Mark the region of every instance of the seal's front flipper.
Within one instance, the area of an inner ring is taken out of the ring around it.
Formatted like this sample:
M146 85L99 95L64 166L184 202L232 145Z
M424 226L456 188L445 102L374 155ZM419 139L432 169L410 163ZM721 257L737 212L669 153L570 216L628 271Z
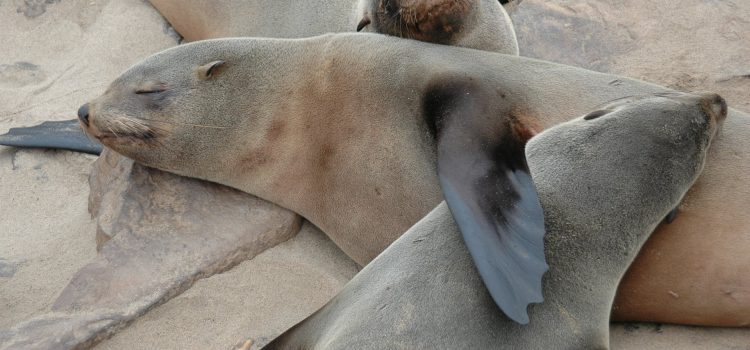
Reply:
M481 277L495 302L508 317L521 324L529 323L527 304L543 302L541 277L548 269L544 254L544 219L542 209L526 163L524 148L530 132L501 107L490 105L493 97L485 96L469 84L442 83L428 92L424 100L424 115L437 139L438 174L443 193Z
M0 145L27 148L45 148L62 149L98 155L102 152L102 145L96 141L88 138L80 128L78 120L57 121L48 121L36 126L21 128L11 128L8 133L0 136Z

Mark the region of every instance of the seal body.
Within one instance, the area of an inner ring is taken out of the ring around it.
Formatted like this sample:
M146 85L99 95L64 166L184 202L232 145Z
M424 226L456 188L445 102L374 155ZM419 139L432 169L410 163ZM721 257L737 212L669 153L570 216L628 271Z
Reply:
M149 0L152 4L188 42L209 38L244 36L294 38L314 36L330 32L340 32L355 31L357 23L357 0L311 0L303 1L281 0L255 0L251 1L239 0L194 0L186 1L164 0Z
M435 141L421 114L425 90L437 81L470 80L495 97L487 100L510 109L511 117L539 131L584 113L613 99L670 90L643 82L525 58L427 44L374 35L342 34L299 40L261 39L227 39L189 44L162 52L135 66L114 82L105 94L90 103L90 125L85 128L115 150L154 167L233 186L282 205L302 214L329 235L348 255L365 265L406 229L432 209L442 199L435 170ZM743 199L743 169L736 159L745 155L732 145L741 145L748 131L747 116L733 110L712 157L717 162L709 164L695 191L687 196L692 206L723 209L726 214L738 209ZM701 237L715 229L741 230L743 217L739 215L730 225L712 210L687 221L684 214L663 230ZM720 241L721 249L706 249L705 239L671 242L678 251L697 249L723 265L749 266L743 254L745 245ZM748 322L741 299L715 313L713 307L706 310L708 318L690 318L699 324L736 325ZM198 69L218 59L225 62L211 79L199 79ZM712 276L712 283L737 289L745 280L728 275L718 280ZM148 138L125 132L118 121L143 126ZM171 88L146 94L145 86L162 82ZM666 313L658 320L686 321L684 314ZM111 128L121 136L100 134ZM682 283L666 277L661 281L666 284ZM682 311L695 310L686 304Z
M551 268L544 278L545 303L530 306L531 323L524 326L516 324L499 312L483 287L447 206L441 204L415 225L348 283L339 295L314 314L273 341L263 349L355 349L417 348L474 349L607 349L610 309L619 280L650 233L680 200L701 171L707 149L721 118L721 100L714 95L654 96L618 104L609 112L595 119L580 118L547 130L528 143L527 156L546 216L545 250Z

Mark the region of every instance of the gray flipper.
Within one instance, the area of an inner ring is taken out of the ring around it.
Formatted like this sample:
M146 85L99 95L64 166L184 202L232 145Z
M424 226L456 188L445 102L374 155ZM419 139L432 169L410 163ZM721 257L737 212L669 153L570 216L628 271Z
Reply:
M62 149L98 155L102 152L102 145L98 142L87 137L81 129L77 119L62 121L46 121L39 125L31 127L15 128L11 128L8 133L0 136L0 145L27 148L43 148Z
M525 136L518 130L524 126L509 115L492 115L505 113L488 104L489 99L470 86L440 85L425 97L425 118L433 120L433 129L437 137L438 161L438 173L443 193L481 277L495 302L509 318L521 324L527 324L529 320L527 309L528 304L542 302L542 276L548 269L544 253L544 215L525 158Z

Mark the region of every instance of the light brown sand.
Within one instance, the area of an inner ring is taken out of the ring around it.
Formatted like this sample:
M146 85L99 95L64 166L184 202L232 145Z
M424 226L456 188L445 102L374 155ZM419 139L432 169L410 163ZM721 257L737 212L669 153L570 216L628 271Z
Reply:
M88 167L94 158L61 151L15 152L9 149L1 149L0 154L0 194L2 215L0 219L0 257L16 271L12 277L0 277L0 328L6 328L48 309L58 294L77 270L95 255L95 246L92 241L94 229L86 209Z
M176 37L168 32L162 18L146 3L139 0L71 0L47 5L45 13L29 18L16 11L25 6L23 1L0 1L0 40L4 49L0 51L0 133L12 127L33 125L45 120L72 119L79 105L101 93L107 84L133 63L152 53L177 44ZM9 271L0 275L0 329L45 312L76 271L95 256L95 227L87 213L88 174L95 157L64 151L19 150L0 146L0 268Z

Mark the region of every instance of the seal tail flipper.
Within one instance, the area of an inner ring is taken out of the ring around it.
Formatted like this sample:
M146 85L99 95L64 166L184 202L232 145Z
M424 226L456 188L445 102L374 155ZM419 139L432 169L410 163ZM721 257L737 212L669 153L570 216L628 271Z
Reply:
M495 302L509 318L521 324L527 324L529 320L527 309L528 304L542 302L542 276L548 269L544 254L544 215L525 158L524 149L528 133L519 132L517 122L509 115L495 115L487 103L488 98L477 93L477 89L444 85L430 93L425 100L425 118L434 120L438 154L438 175L444 196L482 279Z
M15 128L11 128L6 134L0 135L0 145L10 146L24 148L43 148L62 149L98 155L102 152L102 145L96 141L89 139L81 129L77 119L63 121L46 121L39 125L31 127Z

